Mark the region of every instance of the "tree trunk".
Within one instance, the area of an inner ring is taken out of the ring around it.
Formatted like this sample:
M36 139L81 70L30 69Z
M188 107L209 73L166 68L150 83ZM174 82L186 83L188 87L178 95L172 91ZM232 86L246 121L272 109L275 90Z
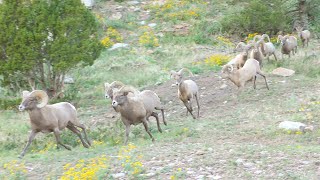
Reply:
M299 0L298 5L298 13L300 26L304 28L305 29L309 28L308 27L308 21L307 8L307 4L306 0Z

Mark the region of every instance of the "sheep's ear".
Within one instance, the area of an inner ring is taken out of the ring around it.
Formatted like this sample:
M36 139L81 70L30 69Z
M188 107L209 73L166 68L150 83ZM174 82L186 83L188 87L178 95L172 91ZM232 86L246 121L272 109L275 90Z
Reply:
M27 98L30 94L30 92L28 91L23 91L22 93L22 97L23 99Z
M110 84L109 83L105 83L104 86L105 88L109 88L110 86Z

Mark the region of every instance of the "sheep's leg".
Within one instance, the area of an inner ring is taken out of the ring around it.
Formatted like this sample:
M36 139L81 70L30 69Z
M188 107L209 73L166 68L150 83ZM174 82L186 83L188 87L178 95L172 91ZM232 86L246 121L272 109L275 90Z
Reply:
M167 122L165 121L164 110L165 109L161 109L161 111L163 119L163 123L167 126Z
M151 116L155 117L157 122L157 127L160 133L162 133L162 130L160 126L159 118L157 113L153 112L152 112Z
M125 144L126 146L128 142L128 138L130 133L130 125L128 125L130 124L126 125L126 129L125 140Z
M266 76L261 73L262 72L256 72L264 78L267 89L269 90L268 84L266 80Z
M87 143L90 147L92 144L90 140L88 138L85 125L78 123L80 124L72 124L82 129L83 133L84 133L84 137L87 142Z
M38 132L39 131L32 130L29 136L28 142L27 143L25 147L19 157L20 158L21 158L25 155L26 151L29 147L35 137Z
M198 119L200 115L199 111L200 113L200 108L199 101L198 94L195 94L196 102L197 102L198 112Z
M162 118L163 118L163 122L166 126L167 125L167 121L166 123L164 113L164 108L162 107L155 107L156 110L161 110Z
M89 146L83 139L81 135L81 132L73 125L68 124L67 127L67 128L77 135L80 139L84 147L89 148Z
M256 88L256 80L257 76L255 74L254 79L253 84L254 82L253 86L255 90Z
M150 131L149 130L148 125L146 121L147 120L143 120L142 122L144 126L146 131L149 135L154 143L154 141L155 141Z
M274 52L273 55L274 56L276 61L278 61L278 60L276 56Z
M192 107L188 107L190 106L188 101L184 102L183 102L187 109L187 111L189 111L193 118L194 119L195 119L197 118L193 115L192 110L193 112Z
M62 143L60 137L60 133L59 129L54 129L54 133L57 143L57 148L59 144L68 150L70 150L72 149L68 146Z

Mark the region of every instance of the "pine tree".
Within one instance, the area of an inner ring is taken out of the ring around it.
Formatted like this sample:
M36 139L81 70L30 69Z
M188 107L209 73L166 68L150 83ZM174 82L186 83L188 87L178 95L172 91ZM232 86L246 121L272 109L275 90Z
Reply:
M78 65L91 65L99 57L102 47L99 41L97 33L98 29L98 24L91 12L84 7L80 0L70 0L66 1L56 0L5 0L0 6L0 77L2 76L1 84L15 90L19 90L22 88L36 88L46 90L51 97L58 95L63 90L63 81L66 73Z

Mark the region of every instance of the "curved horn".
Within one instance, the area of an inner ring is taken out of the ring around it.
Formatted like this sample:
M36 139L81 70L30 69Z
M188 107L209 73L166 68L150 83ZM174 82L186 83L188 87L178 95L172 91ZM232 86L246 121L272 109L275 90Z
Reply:
M189 72L190 75L193 76L193 74L190 70L186 68L183 68L177 73L182 74L183 71L185 71Z
M263 37L260 35L255 35L253 39L254 43L258 37L259 40L260 39Z
M35 90L31 92L29 96L32 97L36 97L39 102L37 105L38 108L42 108L47 105L49 98L46 92L41 90Z
M239 42L236 47L235 49L238 49L239 47L242 48L246 46L247 45L243 42Z
M30 95L30 92L28 91L23 91L22 94L22 98L25 99Z
M262 37L263 39L267 38L269 42L271 42L269 36L267 34L263 34Z
M110 84L110 88L120 88L126 85L120 81L114 81Z
M132 92L130 93L135 93L136 89L134 87L130 86L124 86L118 91L121 93L127 93Z

